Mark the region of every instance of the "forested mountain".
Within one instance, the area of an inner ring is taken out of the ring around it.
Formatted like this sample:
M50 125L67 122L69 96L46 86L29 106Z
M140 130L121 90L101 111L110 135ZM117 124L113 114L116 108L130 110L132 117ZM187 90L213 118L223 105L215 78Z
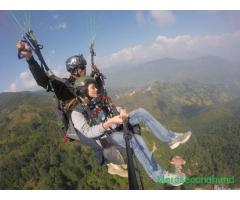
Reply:
M227 88L202 83L193 81L186 81L181 83L155 83L120 95L116 94L114 96L115 101L121 105L125 105L129 111L138 107L143 107L148 110L161 122L170 129L181 132L192 130L193 134L191 141L173 151L166 151L167 148L161 143L156 142L155 137L150 137L148 133L144 135L150 141L150 145L156 143L158 149L154 155L156 158L160 154L158 161L164 166L167 162L167 158L174 154L181 154L187 161L186 169L189 168L193 172L194 176L235 176L236 186L239 187L239 178L240 174L238 171L240 163L240 156L239 152L240 148L239 142L240 136L240 101L239 94L231 91Z
M63 134L60 121L56 117L55 103L52 96L44 93L23 92L19 93L0 93L0 128L1 132L0 145L1 156L0 161L0 189L128 189L127 179L109 175L106 167L99 166L91 150L78 142L71 142L63 143ZM130 111L141 106L150 112L163 124L169 128L178 132L192 130L193 135L190 141L175 150L170 150L167 145L159 141L149 133L148 129L142 128L142 134L151 150L155 143L157 149L153 155L165 169L173 170L168 161L171 155L178 154L184 157L187 162L184 171L191 171L192 176L235 176L235 184L226 186L233 188L240 188L240 174L239 170L240 162L240 103L239 95L228 88L188 80L180 83L153 83L141 88L126 92L110 92L114 102L118 105L124 106ZM153 183L142 170L145 189L165 189L166 185ZM210 189L212 185L201 185L185 184L185 188L189 189L202 188Z
M106 167L99 166L92 151L86 146L82 145L78 142L63 143L63 133L61 129L61 123L56 117L55 104L51 96L48 96L37 93L23 92L25 93L4 93L0 94L0 106L1 110L0 121L1 136L0 143L0 150L1 154L0 163L0 188L3 189L120 189L127 188L127 180L120 178L116 178L107 174Z

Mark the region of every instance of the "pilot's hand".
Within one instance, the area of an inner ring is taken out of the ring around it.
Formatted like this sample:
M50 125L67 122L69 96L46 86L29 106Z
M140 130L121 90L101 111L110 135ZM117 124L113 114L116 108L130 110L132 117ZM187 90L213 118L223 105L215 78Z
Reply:
M32 52L30 47L27 43L20 41L18 43L17 41L16 47L19 51L21 57L26 58L26 60L29 60L32 56Z

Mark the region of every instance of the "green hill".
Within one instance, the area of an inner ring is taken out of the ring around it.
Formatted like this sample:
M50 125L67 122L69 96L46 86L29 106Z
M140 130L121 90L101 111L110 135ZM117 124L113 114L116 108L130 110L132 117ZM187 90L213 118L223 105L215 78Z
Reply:
M194 176L235 176L236 186L239 187L240 182L238 168L240 164L240 157L239 153L240 147L239 143L240 135L240 100L237 94L226 88L190 81L186 81L178 84L161 83L154 83L144 88L140 88L126 93L122 95L115 94L114 99L118 105L127 107L129 111L138 107L143 107L154 115L159 121L170 129L181 132L192 130L193 134L191 141L173 151L169 151L167 147L147 133L144 134L150 146L155 143L158 149L154 155L162 166L169 167L166 164L169 157L174 154L179 154L185 157L187 161L186 169L190 168ZM204 188L210 188L210 185L200 185ZM193 188L198 187L195 185L188 185L189 188Z
M91 150L86 146L82 145L78 142L67 143L63 143L63 134L59 125L59 121L56 119L54 103L51 96L42 95L33 93L4 93L0 95L1 108L0 123L1 132L0 147L1 156L0 161L0 188L3 189L127 189L127 179L119 178L108 175L106 167L100 167L97 162Z
M0 148L1 155L0 162L0 189L128 189L127 179L109 175L106 167L99 166L92 152L88 147L77 142L63 143L63 134L60 123L56 118L55 104L52 96L44 93L21 92L23 93L0 93L0 127L1 131ZM113 99L116 104L126 107L130 111L141 106L148 110L163 124L173 130L181 132L190 129L194 132L189 142L172 151L167 146L153 137L146 128L142 130L144 139L151 150L155 143L157 149L153 155L164 168L172 169L168 162L171 155L176 154L182 155L187 161L184 171L191 169L193 176L235 176L236 183L227 187L235 188L240 186L239 176L240 152L240 127L239 120L240 108L239 99L235 93L225 88L189 81L176 84L156 83L125 93L112 93ZM147 177L146 173L142 171L145 189L163 189L167 186L154 183ZM185 188L192 189L199 187L209 189L212 185L199 185L185 184Z

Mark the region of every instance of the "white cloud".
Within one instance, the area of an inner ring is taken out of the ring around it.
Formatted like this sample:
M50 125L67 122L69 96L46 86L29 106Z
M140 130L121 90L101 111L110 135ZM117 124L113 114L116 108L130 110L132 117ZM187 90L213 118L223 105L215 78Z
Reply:
M55 75L59 77L66 77L64 78L69 77L69 71L68 73L65 67L66 66L60 65L56 65L58 66L55 66L53 70L52 70Z
M162 26L171 25L175 23L176 22L176 18L172 11L171 11L153 10L151 11L137 11L135 16L136 20L139 25L143 25L147 23L153 23L159 25L157 26Z
M50 26L50 30L55 31L53 30L57 30L66 29L67 28L67 24L64 22L62 23Z
M11 92L16 92L16 84L14 83L13 82L10 86L8 91Z
M240 52L240 30L239 32L227 33L216 35L201 35L197 36L185 35L181 35L174 37L169 37L161 35L157 36L153 43L145 45L137 45L132 47L128 47L104 57L98 58L98 62L104 67L119 65L126 66L132 64L136 64L145 62L166 57L185 59L189 59L201 56L210 55L218 56L222 57L226 59L234 60L239 58L238 52Z
M28 72L24 71L26 72L21 72L19 78L18 82L19 82L22 87L27 90L35 90L37 87L36 81L35 81L30 72Z
M11 83L7 90L4 91L8 92L27 91L34 91L43 89L42 87L38 86L30 71L23 71L25 72L21 72L18 77L15 81ZM55 67L52 70L55 75L59 77L69 77L69 73L66 70L64 66L59 65Z
M171 11L153 10L154 11L149 11L149 13L151 17L156 23L157 24L161 26L167 25L171 24L170 25L175 23L176 19L174 15Z
M39 88L36 83L30 72L26 71L22 72L21 72L16 80L10 84L9 88L6 90L10 92L25 91L31 91L39 89Z

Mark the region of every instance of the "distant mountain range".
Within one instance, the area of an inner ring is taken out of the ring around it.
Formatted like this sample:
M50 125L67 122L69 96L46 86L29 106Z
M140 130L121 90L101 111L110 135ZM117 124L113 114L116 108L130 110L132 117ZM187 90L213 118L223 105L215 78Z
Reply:
M205 83L215 84L222 85L228 85L236 87L240 87L240 64L228 61L222 58L214 56L207 56L189 60L184 60L168 58L161 59L153 61L139 65L133 66L129 66L125 65L120 67L102 69L107 78L106 82L109 87L113 88L126 87L124 88L130 87L143 86L147 84L155 81L162 82L176 82L188 80L199 81Z

